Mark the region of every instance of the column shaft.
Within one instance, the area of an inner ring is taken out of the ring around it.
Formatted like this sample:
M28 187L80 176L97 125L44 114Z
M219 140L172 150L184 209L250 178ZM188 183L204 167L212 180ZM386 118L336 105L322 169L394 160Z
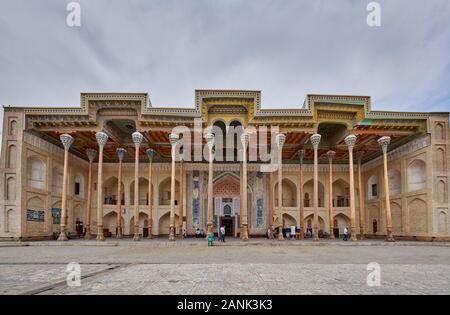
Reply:
M87 199L87 203L85 219L86 222L85 229L86 227L84 239L91 239L91 218L92 198L92 175L93 161L91 160L89 161L88 172L88 184Z
M279 148L278 151L278 210L279 228L278 239L280 240L284 240L283 229L283 215L282 188L282 148Z
M329 158L329 204L328 202L329 209L329 228L330 238L331 240L335 239L334 234L334 218L333 197L333 176L332 172L333 172L332 160L333 159Z
M175 174L176 167L175 158L175 148L172 148L172 152L171 173L171 189L170 210L169 240L175 240L175 185L176 187Z
M122 193L121 189L122 177L122 161L123 160L119 159L118 173L118 177L117 198L117 216L116 221L117 229L117 233L116 237L119 239L123 238L121 214L122 205L121 204L121 199Z
M318 219L319 215L318 210L319 206L318 189L318 150L315 146L314 151L314 177L313 190L314 197L313 195L314 201L314 211L313 232L313 238L316 242L317 241L319 240L318 231L319 230L318 223L319 225Z
M148 213L149 211L148 218L148 239L152 239L153 235L153 230L152 232L153 226L153 215L152 210L153 202L152 193L153 195L152 188L152 161L150 161L149 164L149 171L148 175L149 179L148 190Z
M95 238L99 241L104 241L103 226L103 174L102 170L103 166L103 147L100 147L99 150L98 172L97 187L97 238Z
M67 235L67 193L68 171L68 160L69 154L68 150L64 150L64 162L63 177L62 198L62 205L60 223L60 234L58 240L62 241L66 241L68 240Z
M134 235L133 240L137 242L140 238L139 227L139 147L135 147L135 161L134 182Z
M387 153L383 153L384 167L384 186L385 200L386 218L387 240L388 241L394 241L394 239L392 229L392 218L390 202L389 184L388 179L388 168L387 157Z
M358 164L358 191L359 211L359 215L360 235L360 239L363 240L365 239L365 213L363 196L362 189L362 182L361 165L361 161L359 161Z
M299 188L300 200L299 199L300 205L300 214L299 219L300 233L299 238L302 239L304 238L305 229L304 222L304 206L303 179L303 163L300 164L299 184Z
M353 153L353 149L349 149L349 160L350 192L350 209L351 231L351 238L352 242L357 240L356 235L356 221L355 200L355 195L354 174Z
M184 165L183 160L181 160L180 165L180 179L179 186L179 202L178 200L179 214L178 222L179 230L179 238L182 239L183 237L183 210L184 186Z

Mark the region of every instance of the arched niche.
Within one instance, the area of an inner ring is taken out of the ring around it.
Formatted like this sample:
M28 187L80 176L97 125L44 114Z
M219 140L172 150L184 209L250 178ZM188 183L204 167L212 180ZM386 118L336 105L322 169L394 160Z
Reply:
M446 168L446 157L445 152L443 148L438 148L436 151L436 167L437 171L441 172L445 172Z
M409 213L409 224L410 232L414 235L419 235L427 233L427 225L428 221L427 212L427 204L424 200L417 198L413 199L408 205Z
M445 203L448 202L446 184L444 180L439 180L437 184L437 201L441 203Z
M117 205L118 199L119 199L117 195L118 191L118 178L114 176L109 178L103 182L103 190L104 204L111 205ZM121 197L122 205L124 205L124 199L125 194L124 189L124 185L122 181L121 186ZM134 193L134 184L132 187Z
M46 166L44 162L39 158L35 156L32 156L27 159L27 174L28 186L32 188L39 189L45 189L46 171Z
M63 179L63 170L62 166L54 166L52 170L52 192L57 193L62 193Z
M159 184L159 205L170 205L171 193L171 179L172 178L168 177ZM174 194L175 200L175 205L179 204L178 203L179 191L179 183L176 179L175 188L175 196Z
M146 178L140 177L139 180L139 194L138 199L139 201L139 205L148 205L148 181ZM135 181L133 180L130 185L130 205L134 205L134 186ZM153 190L152 188L152 192L153 194Z
M438 140L445 140L445 128L443 124L441 123L437 123L435 127L435 139Z
M307 207L314 207L314 180L312 179L305 183L303 188L304 196L304 206ZM319 202L318 206L323 208L324 204L324 199L325 191L324 186L319 180L318 185L318 196Z
M408 185L408 190L409 192L421 190L426 188L426 165L424 161L417 159L410 163L407 169Z
M312 229L314 226L314 214L310 214L309 216L305 217L304 222L306 228L308 229ZM318 216L318 220L319 226L318 225L319 230L325 231L325 222L321 216Z
M396 235L402 235L402 209L400 205L400 204L391 201L391 207L392 225L393 233Z
M162 216L159 221L159 235L169 235L170 221L170 212L168 212ZM178 223L177 225L178 220L178 216L179 215L175 214L175 228L177 231L178 227Z
M109 233L110 231L113 236L117 235L116 234L117 222L117 214L114 210L103 216L103 225L104 229L108 229ZM122 215L121 217L121 222L122 230L124 227L124 219Z
M438 231L439 235L443 235L447 236L448 234L448 224L449 226L448 220L448 216L446 212L442 211L440 211L438 217Z
M379 232L380 230L380 224L381 218L380 209L377 205L373 204L371 205L370 205L368 210L369 218L369 229L372 234L375 234Z
M342 213L338 213L334 218L334 228L338 228L339 230L339 234L342 234L345 228L348 228L350 231L350 218L344 214Z
M388 171L389 191L390 196L394 196L400 194L401 194L401 172L396 169L389 169Z
M16 181L14 177L11 176L7 178L6 183L6 200L7 200L11 201L16 200Z
M12 136L16 136L18 132L18 125L16 120L11 120L9 124L9 135Z
M85 194L85 183L84 176L80 173L76 173L75 177L74 186L74 195L79 197L83 198Z
M341 179L337 179L339 180L334 181L332 185L333 191L333 205L336 207L349 207L349 192L350 192L349 188L349 184L345 181Z
M297 186L291 180L287 179L283 179L282 182L282 206L285 207L296 207L297 205ZM274 189L274 206L277 207L279 203L278 202L278 183L276 183Z
M370 200L377 199L379 196L379 184L378 177L377 175L373 175L369 177L367 189L368 196L368 200Z
M17 146L13 144L11 145L9 145L7 151L7 168L16 168L17 164Z
M6 213L5 232L8 233L16 233L18 230L17 222L18 220L16 211L13 209L8 209Z

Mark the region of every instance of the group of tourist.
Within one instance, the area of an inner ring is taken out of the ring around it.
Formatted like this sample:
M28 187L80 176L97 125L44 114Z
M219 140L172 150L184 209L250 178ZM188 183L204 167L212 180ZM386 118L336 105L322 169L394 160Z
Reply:
M297 236L301 233L301 229L297 232L295 225L290 228L283 229L282 233L285 238L289 237L293 239L297 239ZM269 228L268 228L265 235L267 239L273 239L276 237L277 233L276 231ZM344 232L343 239L344 241L348 241L350 236L349 231L347 227L345 227ZM308 228L305 234L306 239L307 238L312 238L313 234L312 233L312 229ZM319 238L325 237L329 237L328 233L319 233Z

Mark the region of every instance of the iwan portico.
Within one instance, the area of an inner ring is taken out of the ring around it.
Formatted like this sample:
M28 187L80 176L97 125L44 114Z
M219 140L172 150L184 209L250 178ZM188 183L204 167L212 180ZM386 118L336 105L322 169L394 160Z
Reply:
M195 94L195 109L150 107L148 94L100 93L82 93L80 107L45 108L39 107L4 107L4 117L1 160L0 238L45 238L66 232L73 235L86 229L86 237L92 236L97 238L130 236L136 239L165 235L174 241L183 229L192 236L197 228L216 231L219 225L224 225L229 235L239 236L244 239L264 235L269 227L278 228L298 226L300 238L309 230L316 240L325 233L338 236L348 226L354 239L367 237L449 239L449 134L448 113L409 113L372 111L370 97L354 96L308 95L302 108L269 110L261 108L259 91L224 91L198 90ZM271 160L274 167L272 173L261 167L270 162L261 159L261 152L277 152L277 158ZM232 159L208 159L221 149ZM190 135L191 150L185 150L187 130ZM256 134L256 159L251 159L255 141ZM207 138L209 126L215 127ZM195 132L197 124L202 132Z

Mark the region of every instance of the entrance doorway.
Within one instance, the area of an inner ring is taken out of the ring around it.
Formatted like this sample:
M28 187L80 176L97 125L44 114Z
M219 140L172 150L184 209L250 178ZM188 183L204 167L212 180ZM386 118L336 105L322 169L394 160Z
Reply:
M223 216L225 217L220 217L220 226L224 226L225 228L225 235L229 237L234 237L235 233L235 217Z

